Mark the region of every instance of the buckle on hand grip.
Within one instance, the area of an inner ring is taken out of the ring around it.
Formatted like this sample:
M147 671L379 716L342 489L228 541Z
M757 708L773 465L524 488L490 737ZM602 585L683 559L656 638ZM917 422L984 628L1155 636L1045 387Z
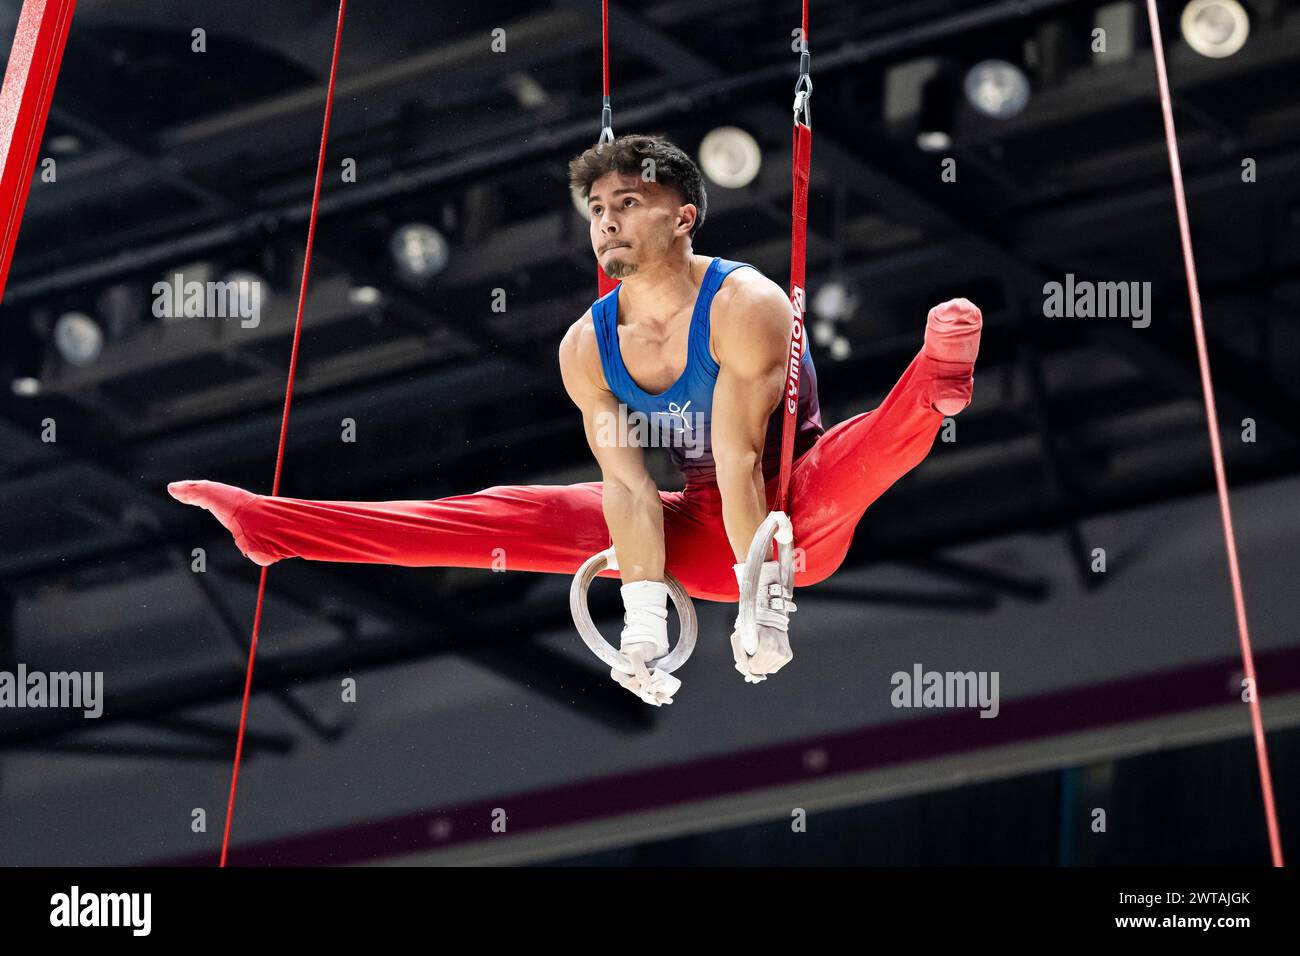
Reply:
M739 626L745 652L750 655L757 653L759 644L755 613L758 600L759 581L763 564L768 560L773 541L777 542L781 580L779 586L783 593L776 600L785 601L784 593L793 594L794 577L793 564L793 534L791 521L784 512L772 511L756 531L748 552L740 583ZM774 593L770 589L764 601L772 601ZM795 610L791 601L788 609Z

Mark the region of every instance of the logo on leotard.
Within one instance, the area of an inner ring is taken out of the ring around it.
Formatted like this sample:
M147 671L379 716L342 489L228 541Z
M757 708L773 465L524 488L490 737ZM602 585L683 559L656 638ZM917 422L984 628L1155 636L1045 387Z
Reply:
M598 412L594 418L596 444L600 447L652 447L681 449L683 457L694 460L704 454L707 440L705 416L701 413L689 411L692 401L687 401L683 406L670 402L667 411L655 411L648 415L639 411L629 411L626 405L620 403L617 413L610 411Z
M686 413L692 403L692 400L688 400L683 407L674 402L668 403L668 414L675 416L680 416L682 420L682 427L688 431L693 429L687 417Z

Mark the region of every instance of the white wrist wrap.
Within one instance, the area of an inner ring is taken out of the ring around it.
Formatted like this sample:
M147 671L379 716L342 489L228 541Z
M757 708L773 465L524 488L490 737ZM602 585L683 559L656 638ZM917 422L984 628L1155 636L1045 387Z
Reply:
M667 608L668 590L665 582L653 581L642 581L622 585L620 590L625 610L624 627L621 633L621 649L633 643L651 643L655 645L655 659L662 657L669 652L667 629L668 612Z

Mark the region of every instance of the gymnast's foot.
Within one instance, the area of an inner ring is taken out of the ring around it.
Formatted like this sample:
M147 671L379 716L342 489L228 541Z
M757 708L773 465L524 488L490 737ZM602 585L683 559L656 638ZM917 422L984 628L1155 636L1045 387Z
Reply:
M186 480L169 483L166 490L179 501L209 510L232 535L237 546L245 556L258 565L267 566L278 560L275 556L259 551L251 543L237 519L239 510L258 496L251 492L228 484L204 480Z
M937 368L931 389L933 407L943 415L955 415L971 403L973 384L973 370L978 351L983 317L978 307L965 298L956 298L940 304L931 309L928 316L923 352L934 361Z

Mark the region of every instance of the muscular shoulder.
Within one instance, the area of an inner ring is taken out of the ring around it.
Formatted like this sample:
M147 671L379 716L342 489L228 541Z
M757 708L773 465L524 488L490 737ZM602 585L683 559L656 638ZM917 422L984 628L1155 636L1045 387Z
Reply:
M754 269L742 268L734 271L727 276L714 299L710 314L711 344L720 364L760 369L783 360L788 350L792 319L790 303L785 291L776 283Z
M560 344L559 355L562 377L571 395L577 390L585 392L592 389L607 390L602 369L592 312L589 308L586 313L569 327Z

